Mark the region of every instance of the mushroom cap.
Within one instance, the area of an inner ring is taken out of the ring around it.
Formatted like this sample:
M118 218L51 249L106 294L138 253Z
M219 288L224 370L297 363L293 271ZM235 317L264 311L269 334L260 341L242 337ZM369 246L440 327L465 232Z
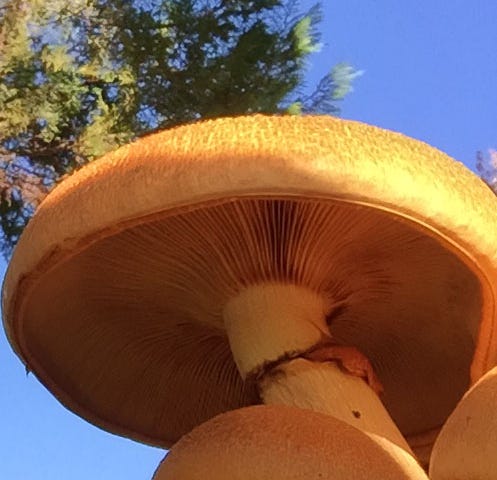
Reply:
M384 387L383 402L402 432L409 437L440 427L471 382L497 361L494 301L497 285L497 202L491 190L465 167L425 144L372 126L321 116L296 117L259 115L206 121L147 136L92 163L62 182L42 203L20 239L4 281L3 298L4 323L13 348L30 369L65 406L102 428L148 443L168 447L195 426L220 413L258 402L254 388L242 381L233 360L223 321L223 307L246 286L269 282L298 284L330 300L329 328L337 342L357 347L370 359Z
M497 366L482 377L464 396L441 430L433 448L430 463L430 478L434 480L470 480L474 479L483 480L495 480L497 473Z
M428 480L427 476L414 459L405 451L381 437L370 435L328 415L298 408L279 405L247 407L222 414L201 425L185 436L172 448L155 473L153 480L305 480L312 479L333 480Z

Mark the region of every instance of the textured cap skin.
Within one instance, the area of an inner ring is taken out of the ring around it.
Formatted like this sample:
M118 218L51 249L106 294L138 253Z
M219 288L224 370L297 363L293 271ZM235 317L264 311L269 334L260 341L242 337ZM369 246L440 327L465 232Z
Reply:
M434 445L430 463L430 478L434 480L474 480L494 480L497 475L497 366L483 376L466 394L460 402L443 427Z
M222 330L207 325L195 342L184 341L191 326L181 317L175 318L178 328L168 338L170 350L160 348L160 323L166 307L160 303L147 311L152 302L164 301L159 272L153 272L156 290L148 292L142 278L135 277L132 266L149 265L153 271L163 258L152 258L162 238L160 219L172 219L190 212L200 215L200 206L215 206L231 200L260 198L309 199L363 208L362 222L373 209L383 219L392 218L420 237L428 236L458 259L457 271L471 284L465 292L465 280L447 298L445 305L465 295L476 299L464 329L453 333L471 346L473 382L497 362L494 297L497 282L497 212L495 196L485 184L463 166L430 146L403 136L363 124L326 117L268 117L260 115L207 121L151 135L120 149L87 166L59 185L44 201L22 235L3 283L4 326L15 351L34 373L65 405L99 426L147 442L167 446L199 423L221 412L257 401L252 391L240 381ZM177 387L170 377L158 373L165 363L191 384L184 361L193 356L200 362L195 371L202 384L199 394L187 389L183 399L174 397ZM146 238L140 242L126 233L140 236L143 225L153 224L159 240L151 249ZM174 407L181 411L185 398L196 402L191 414L168 416ZM83 312L90 303L104 319L97 330L95 309L73 320L74 312ZM130 244L135 251L134 264L121 271L119 263L126 261ZM175 400L162 411L157 411L167 388ZM214 353L224 361L222 370L209 370ZM137 403L147 412L147 421L133 417ZM125 279L133 293L123 297L118 291ZM104 292L93 286L104 280L111 286ZM416 356L432 359L423 352L412 352L404 364ZM79 295L66 299L67 284ZM435 307L433 318L425 319L419 328L437 320ZM89 349L69 359L80 345ZM125 330L118 323L123 317L129 321ZM182 229L171 227L164 239ZM188 250L183 255L203 263ZM398 335L391 338L392 348L399 344ZM211 385L221 385L226 399ZM217 277L204 279L204 285L210 286ZM117 383L111 387L104 386L110 377ZM119 260L113 260L113 252L121 253ZM391 383L400 376L392 371ZM416 265L423 265L423 258L416 258ZM99 390L99 398L87 385ZM402 247L397 246L397 255L402 257ZM138 331L141 341L133 343ZM41 328L39 314L46 322ZM137 389L137 380L146 382ZM431 273L436 276L436 262ZM402 273L402 265L394 267Z
M283 406L256 406L237 410L220 415L203 424L181 439L172 449L155 473L154 480L344 480L427 480L425 473L410 455L398 447L379 437L370 436L330 416L306 410Z
M335 198L368 205L396 213L432 230L452 243L479 272L488 294L496 294L491 285L497 278L497 213L495 196L483 182L462 165L434 148L399 134L356 122L318 116L296 117L256 116L225 118L173 129L145 137L90 164L60 184L45 200L24 232L11 262L3 288L3 305L10 342L19 349L10 319L18 285L26 277L36 275L36 270L74 254L90 242L136 223L144 222L144 217L166 210L231 197L272 194ZM497 362L497 342L494 304L485 306L473 377L474 381Z

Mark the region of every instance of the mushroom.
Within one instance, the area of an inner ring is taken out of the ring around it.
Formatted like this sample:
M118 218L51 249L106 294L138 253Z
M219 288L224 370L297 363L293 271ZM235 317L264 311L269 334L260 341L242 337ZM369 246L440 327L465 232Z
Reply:
M6 331L15 351L41 381L65 406L105 430L167 448L196 426L220 413L260 402L291 405L327 413L362 430L384 437L408 451L404 436L414 445L441 426L471 383L496 362L495 311L497 210L494 195L477 177L439 151L405 136L358 123L321 116L255 116L205 121L150 135L88 165L59 185L40 206L18 243L4 283L3 304Z
M414 459L402 449L381 437L366 434L328 415L298 408L280 405L276 406L256 406L239 409L219 415L201 425L185 436L173 447L156 471L153 480L307 480L311 479L334 480L428 480L427 476Z
M494 367L477 382L464 396L443 427L435 443L430 463L430 477L434 480L470 480L474 479L483 480L495 480L497 476L497 367Z

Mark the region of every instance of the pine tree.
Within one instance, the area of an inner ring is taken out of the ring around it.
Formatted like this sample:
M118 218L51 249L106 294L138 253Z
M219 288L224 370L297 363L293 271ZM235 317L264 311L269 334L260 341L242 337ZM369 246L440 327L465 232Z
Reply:
M358 74L348 65L336 65L309 96L304 95L304 76L307 56L319 48L317 26L320 20L319 4L303 14L298 12L296 1L258 0L0 0L0 248L7 257L27 222L46 193L67 174L104 153L143 134L202 118L254 112L299 114L309 112L337 114L336 102L348 92L352 79Z

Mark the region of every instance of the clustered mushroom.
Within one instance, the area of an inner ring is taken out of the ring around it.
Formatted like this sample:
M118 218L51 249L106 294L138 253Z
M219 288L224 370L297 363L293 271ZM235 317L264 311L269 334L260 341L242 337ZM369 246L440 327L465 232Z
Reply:
M487 373L468 391L447 420L436 440L433 450L430 466L430 477L434 480L451 480L455 478L486 480L494 480L497 475L497 416L496 412L497 398L497 366Z
M287 474L293 469L292 457L305 450L301 466L310 450L294 438L304 429L321 451L314 457L325 478L424 478L413 457L426 466L435 437L468 388L497 363L497 340L494 333L497 268L497 204L493 193L476 176L437 150L401 135L358 123L319 116L254 116L209 120L150 135L93 162L61 183L45 200L19 240L3 286L4 323L12 346L26 365L65 406L101 428L144 442L168 448L189 432L159 469L156 478L202 478L186 472L183 477L167 473L168 465L188 465L197 454L207 462L222 440L232 446L244 472L260 456L270 462L272 448L281 451ZM347 454L351 448L364 473L367 477L352 476ZM470 392L456 410L478 408ZM278 478L258 470L260 476L231 476L226 478ZM437 459L446 454L445 440L438 440ZM441 433L452 441L451 419ZM311 471L296 467L295 479ZM287 449L275 445L280 437ZM340 459L326 465L327 457ZM365 468L374 457L377 465ZM247 443L237 441L247 433Z
M180 439L156 471L153 480L297 480L322 479L345 480L356 479L381 480L427 480L426 475L414 458L403 449L379 436L367 434L329 415L284 405L246 407L222 414L202 424Z

